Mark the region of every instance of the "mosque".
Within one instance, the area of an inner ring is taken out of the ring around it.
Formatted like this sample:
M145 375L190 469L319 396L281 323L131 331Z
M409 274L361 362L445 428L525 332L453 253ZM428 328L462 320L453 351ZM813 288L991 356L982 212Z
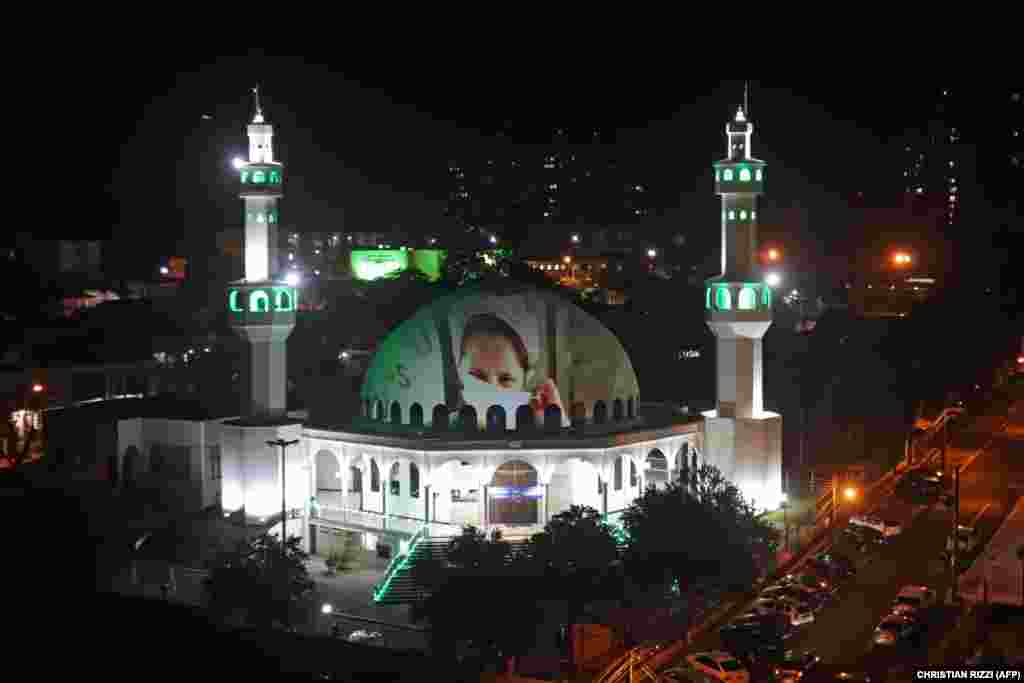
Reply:
M251 348L247 404L242 417L207 423L199 432L185 424L146 416L120 432L119 452L130 440L137 452L146 453L158 440L184 444L197 437L211 445L198 453L216 452L219 488L215 496L224 511L272 523L286 509L289 536L301 532L308 551L324 553L340 532L358 532L367 547L403 550L415 537L452 535L468 524L516 538L538 532L550 517L575 504L599 509L611 522L648 486L665 485L684 464L709 463L721 469L759 509L774 509L781 501L781 416L762 410L761 339L771 323L771 291L756 267L757 196L763 192L766 164L750 156L753 127L741 106L726 127L726 157L715 163L715 191L721 196L722 274L706 282L706 320L717 339L717 408L699 416L642 400L634 368L619 340L596 319L556 295L513 283L500 290L468 286L432 302L394 330L378 347L361 388L362 414L348 424L328 426L305 423L285 411L285 344L295 324L299 290L275 271L279 203L285 182L284 166L273 158L273 127L266 121L257 92L255 115L248 127L249 160L236 163L245 213L245 278L230 285L225 297L232 326Z

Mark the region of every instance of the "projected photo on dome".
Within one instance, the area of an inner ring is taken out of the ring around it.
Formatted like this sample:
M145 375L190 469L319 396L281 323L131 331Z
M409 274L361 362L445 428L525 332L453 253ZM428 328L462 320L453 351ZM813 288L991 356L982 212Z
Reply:
M480 428L499 426L503 412L506 429L515 429L517 411L525 405L539 423L552 405L558 409L563 427L574 417L591 422L627 418L625 405L632 407L639 393L635 373L620 343L601 323L577 307L552 294L529 288L507 293L464 291L436 301L394 330L381 345L367 373L362 396L371 417L394 423L397 411L401 424L411 424L412 415L423 415L423 425L431 424L437 406L444 406L452 420L468 405L475 411Z

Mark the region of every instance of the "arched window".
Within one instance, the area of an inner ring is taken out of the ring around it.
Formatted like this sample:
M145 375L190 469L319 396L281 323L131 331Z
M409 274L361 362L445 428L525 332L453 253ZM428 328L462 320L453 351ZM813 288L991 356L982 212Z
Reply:
M269 297L265 291L259 290L251 292L249 300L249 308L250 312L269 312L270 306L270 302Z
M562 428L562 410L556 405L548 405L544 411L544 427L546 432L556 432Z
M492 405L487 409L486 418L487 431L502 433L506 430L506 414L504 408L499 405Z
M229 293L229 309L233 312L241 312L242 310L238 304L238 300L239 290L231 290Z
M287 291L283 290L279 290L277 293L276 309L279 311L289 311L293 310L292 305L291 297Z
M377 400L376 405L375 415L375 419L382 422L385 418L385 409L384 404L382 400Z
M398 462L392 464L389 475L389 486L390 494L395 496L400 495L400 467Z
M740 290L738 301L738 308L741 310L752 310L756 309L757 297L755 290L750 287L745 287Z
M264 183L266 180L266 173L262 170L255 170L252 175L252 183Z
M735 211L733 210L729 210L728 215L728 219L731 220L735 220Z
M436 404L432 411L432 430L437 431L444 431L448 429L449 425L449 409L443 404Z
M771 287L765 286L762 293L762 303L764 307L769 308L771 307Z
M759 182L763 180L763 174L761 169L757 169L755 172L755 180Z
M363 402L363 416L369 419L372 419L372 402L368 399Z
M262 212L256 212L256 222L259 223L263 223L265 222L264 217L264 213Z
M732 169L725 169L723 172L723 180L728 182L733 180L733 174Z
M424 415L422 406L417 403L413 403L410 407L410 424L417 427L422 427L423 423Z
M474 407L470 405L464 405L459 412L459 426L460 430L468 432L474 432L478 430L478 420L476 411Z
M627 418L632 419L635 415L635 404L634 397L631 396L627 398L626 407L626 414Z
M271 171L269 174L269 182L273 184L280 183L280 176L279 172L275 171Z
M277 224L277 211L270 211L267 215L267 223Z
M593 422L596 424L603 424L607 422L607 407L604 401L600 400L595 402L593 410Z
M721 178L721 175L719 170L716 170L715 173L715 178L716 182L719 182Z
M393 424L401 424L401 409L400 405L396 400L391 404L390 413L390 422Z
M371 492L380 492L380 472L376 461L371 459L370 464L370 482Z
M630 487L636 487L638 484L638 474L636 464L631 459L630 464Z
M613 403L613 421L621 421L624 416L624 408L622 400L618 398L616 398Z
M740 220L745 221L746 221L747 217L747 214L746 210L741 210L740 213Z
M731 310L731 295L727 287L720 287L716 289L716 308L719 310Z
M742 168L739 172L739 180L742 182L749 182L751 179L751 175L750 170L746 168Z
M409 492L411 497L416 498L420 497L420 476L418 466L414 463L409 463Z
M515 416L516 424L516 431L523 432L533 430L536 426L536 419L533 411L529 406L524 404L517 407Z
M362 493L362 472L360 468L354 466L350 466L350 472L348 492L351 493Z
M706 307L709 311L712 307L711 298L711 290L709 286L706 290Z
M242 170L240 174L240 179L243 184L247 183L249 179L249 172L246 170Z
M756 220L756 211L751 211L751 220Z
M613 488L617 491L621 490L623 485L623 461L622 456L617 456L614 461L613 480Z

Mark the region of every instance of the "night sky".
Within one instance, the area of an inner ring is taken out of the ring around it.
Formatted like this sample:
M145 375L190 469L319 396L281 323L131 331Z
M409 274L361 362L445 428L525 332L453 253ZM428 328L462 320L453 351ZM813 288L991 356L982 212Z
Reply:
M111 105L94 112L99 153L112 171L92 220L81 231L116 238L120 255L138 260L211 248L213 234L222 227L241 225L241 209L229 160L246 152L245 126L252 114L251 86L259 81L268 120L275 125L275 154L289 169L282 221L301 230L367 230L440 222L448 187L446 164L510 121L518 132L594 127L615 130L616 152L656 192L660 209L692 210L694 219L708 217L707 231L717 239L717 199L712 193L710 164L724 153L723 126L742 99L743 81L691 81L675 70L644 65L574 72L570 65L488 66L486 73L471 60L437 62L428 59L392 69L254 54L168 63L151 59L148 78L128 81L114 74L88 86L92 97L106 99ZM850 192L876 193L900 184L893 137L912 125L932 87L832 79L829 83L751 81L750 108L755 127L754 155L769 162L770 181L765 215L774 207L804 206L830 211ZM827 251L835 226L816 219L799 238Z

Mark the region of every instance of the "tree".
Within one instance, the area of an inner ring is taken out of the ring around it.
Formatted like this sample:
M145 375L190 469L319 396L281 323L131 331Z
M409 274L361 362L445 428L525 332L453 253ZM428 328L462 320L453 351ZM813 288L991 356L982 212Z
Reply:
M574 652L573 627L580 620L585 604L609 593L610 567L618 558L618 547L611 528L606 524L598 511L590 507L574 505L567 510L552 517L546 525L544 531L534 535L530 541L530 554L550 591L567 601L570 658Z
M729 587L748 587L759 575L759 559L763 563L773 550L778 538L778 532L758 517L753 507L716 467L705 464L695 468L682 467L678 480L661 489L650 488L623 513L623 523L630 539L626 558L628 574L638 582L678 582L682 588L695 581L704 581ZM678 532L683 519L686 524L686 534Z
M205 584L211 610L223 618L241 611L247 624L268 628L276 622L286 625L294 623L312 595L313 581L309 578L305 563L309 556L301 548L301 538L291 537L285 542L283 555L280 541L268 534L264 534L249 542L241 542L222 552Z
M468 525L461 535L450 541L446 560L432 555L418 561L413 569L417 582L425 588L427 596L413 606L412 620L430 622L431 651L442 660L455 661L457 643L469 640L479 648L486 663L495 663L506 657L524 654L534 645L535 625L543 619L536 602L537 580L529 574L527 562L511 555L511 546L496 533L489 538L477 528Z

